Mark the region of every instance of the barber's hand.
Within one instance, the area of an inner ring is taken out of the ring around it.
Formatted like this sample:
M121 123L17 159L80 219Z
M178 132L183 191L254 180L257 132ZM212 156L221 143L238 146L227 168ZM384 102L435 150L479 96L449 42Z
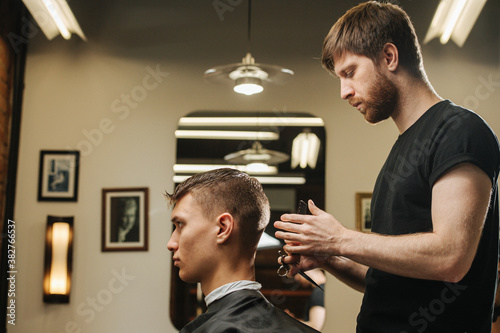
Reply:
M285 214L281 216L281 221L275 221L274 226L280 230L275 233L276 237L285 240L286 244L283 248L286 252L295 255L284 258L285 263L299 262L299 266L306 270L322 266L327 259L332 256L340 255L340 244L343 234L347 230L333 216L320 209L310 199L307 206L312 215L290 214Z
M293 277L297 274L299 270L306 271L317 268L324 268L325 264L328 260L328 257L319 257L321 256L311 257L303 255L290 254L286 253L288 254L284 258L280 257L278 258L278 262L281 266L284 263L290 265L290 270L287 277Z

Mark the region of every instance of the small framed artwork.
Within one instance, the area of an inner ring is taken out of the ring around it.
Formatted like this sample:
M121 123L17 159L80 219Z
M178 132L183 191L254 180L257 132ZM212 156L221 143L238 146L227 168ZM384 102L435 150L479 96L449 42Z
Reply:
M38 194L38 201L59 201L76 202L78 193L79 158L79 151L52 150L40 151L39 171Z
M356 229L360 231L367 232L371 232L371 206L372 192L356 192Z
M102 189L102 251L148 251L148 188L116 188L114 189Z

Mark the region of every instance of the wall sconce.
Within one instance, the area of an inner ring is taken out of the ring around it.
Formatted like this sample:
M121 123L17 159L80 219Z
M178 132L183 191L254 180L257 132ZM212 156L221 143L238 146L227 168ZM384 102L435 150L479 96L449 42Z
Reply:
M47 221L45 254L43 292L43 301L47 303L69 303L71 283L72 260L73 244L73 217L62 217L48 216Z

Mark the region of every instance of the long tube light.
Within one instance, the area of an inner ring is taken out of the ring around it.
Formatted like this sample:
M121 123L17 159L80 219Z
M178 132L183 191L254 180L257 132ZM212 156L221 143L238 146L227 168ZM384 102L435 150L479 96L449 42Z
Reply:
M324 126L324 122L321 118L313 117L181 117L178 124L180 126L212 126L214 125L223 127L228 126L299 126L320 127Z
M60 34L66 39L71 39L71 33L77 33L82 39L86 41L86 38L76 19L68 5L66 0L22 0L39 26L47 38L47 39L51 40Z
M439 37L441 43L446 44L451 38L458 46L462 47L478 17L487 0L441 0L438 6L424 41L426 43L435 38Z
M313 169L315 169L317 162L319 154L320 144L321 144L319 139L314 133L308 132L301 132L293 141L292 145L291 162L291 166L294 170L298 165L303 169L309 166Z
M209 139L232 140L261 140L265 141L272 140L279 140L279 134L275 132L257 131L232 131L210 130L175 130L175 138L194 139Z
M259 168L255 168L252 164L246 165L239 165L217 164L175 164L173 168L175 173L199 173L221 168L231 168L251 174L270 175L278 174L278 170L276 166L262 165Z
M467 0L458 0L453 2L449 12L449 16L448 14L444 26L444 30L440 38L440 42L445 45L449 40L465 7Z
M301 185L306 183L306 179L303 177L295 177L275 176L271 177L261 176L254 176L261 184L272 184L295 185ZM180 183L189 178L191 176L185 175L175 175L173 178L174 183Z

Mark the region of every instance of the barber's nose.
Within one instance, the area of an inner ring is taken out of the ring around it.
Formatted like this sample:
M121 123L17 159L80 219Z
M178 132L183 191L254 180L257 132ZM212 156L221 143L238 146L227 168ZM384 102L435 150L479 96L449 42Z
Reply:
M354 90L352 86L352 85L349 84L342 80L341 81L341 89L340 87L341 97L343 99L348 99L354 96Z

